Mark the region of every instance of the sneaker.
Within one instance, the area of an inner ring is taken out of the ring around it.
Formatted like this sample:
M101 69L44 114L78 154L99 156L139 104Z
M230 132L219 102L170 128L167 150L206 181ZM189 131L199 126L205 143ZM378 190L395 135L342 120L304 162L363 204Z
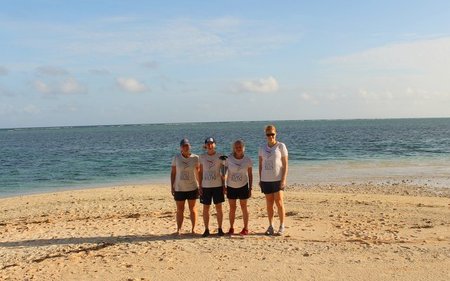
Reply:
M209 229L205 229L204 234L203 232L202 237L208 237L210 234Z
M240 231L240 235L248 235L249 231L247 230L249 229L243 228L241 232Z
M230 228L228 232L228 235L233 235L234 233L234 228Z
M285 231L285 227L284 226L280 226L280 227L277 233L278 236L282 236L283 235Z
M269 226L265 233L265 235L273 235L274 233L274 231L273 226Z
M224 233L221 227L220 229L219 227L218 232L218 236L224 236Z

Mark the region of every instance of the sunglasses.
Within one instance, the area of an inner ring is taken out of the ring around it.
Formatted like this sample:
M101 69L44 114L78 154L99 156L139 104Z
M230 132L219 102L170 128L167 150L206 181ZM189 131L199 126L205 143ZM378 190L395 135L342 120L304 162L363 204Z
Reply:
M275 134L273 133L266 133L267 138L268 137L271 136L275 136Z

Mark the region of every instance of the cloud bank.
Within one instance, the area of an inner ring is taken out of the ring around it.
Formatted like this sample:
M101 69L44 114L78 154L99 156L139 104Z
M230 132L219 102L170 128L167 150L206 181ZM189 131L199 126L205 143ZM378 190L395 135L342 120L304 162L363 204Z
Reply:
M48 83L41 80L36 80L33 85L36 91L42 94L47 95L51 95L55 96L60 95L70 95L87 94L87 87L86 87L74 78L72 77L56 83Z
M328 83L350 92L356 93L357 98L370 101L380 100L389 101L402 100L406 102L425 100L434 100L435 102L450 101L450 83L448 83L448 75L450 71L450 37L430 39L399 43L395 43L344 56L330 58L322 61L322 65L327 68L327 72L332 74L327 77Z

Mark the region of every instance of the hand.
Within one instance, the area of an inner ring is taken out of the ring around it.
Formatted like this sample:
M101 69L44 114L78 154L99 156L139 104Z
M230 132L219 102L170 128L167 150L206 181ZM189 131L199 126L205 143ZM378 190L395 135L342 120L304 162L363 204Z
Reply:
M249 190L249 198L251 198L252 194L252 187L250 187Z
M280 184L280 190L284 190L286 186L286 180L282 180Z
M223 194L226 195L227 193L227 189L226 185L223 185Z
M201 197L203 194L203 189L200 185L198 192Z
M171 193L174 197L175 193L175 190L173 186L171 188Z

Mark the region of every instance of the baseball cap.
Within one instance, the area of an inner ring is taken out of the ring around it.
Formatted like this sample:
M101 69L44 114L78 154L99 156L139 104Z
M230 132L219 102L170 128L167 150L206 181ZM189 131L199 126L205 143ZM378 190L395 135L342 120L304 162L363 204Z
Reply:
M186 145L190 145L190 143L188 139L187 138L183 138L180 142L180 146Z
M215 139L212 137L208 137L210 138L205 139L205 144L210 143L216 143Z

